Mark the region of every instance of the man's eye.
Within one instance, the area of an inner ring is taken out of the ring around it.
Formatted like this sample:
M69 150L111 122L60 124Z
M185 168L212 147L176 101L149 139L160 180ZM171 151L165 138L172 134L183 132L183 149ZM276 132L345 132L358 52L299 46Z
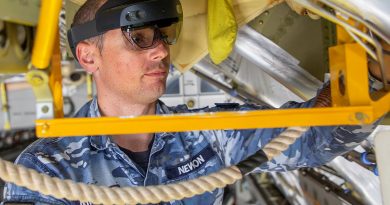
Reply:
M144 36L142 35L132 35L132 39L135 43L140 44L138 43L142 44L145 43L145 39L146 40Z

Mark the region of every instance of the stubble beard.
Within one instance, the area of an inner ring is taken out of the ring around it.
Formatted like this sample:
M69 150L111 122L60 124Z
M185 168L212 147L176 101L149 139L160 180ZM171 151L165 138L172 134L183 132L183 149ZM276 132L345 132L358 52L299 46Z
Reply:
M160 62L153 65L150 67L163 67L165 71L166 69L167 74L164 78L160 79L155 82L151 84L144 84L140 89L138 93L138 95L143 102L148 103L152 103L156 101L165 93L166 87L166 83L169 71L170 61L168 55L168 57L164 59ZM152 70L154 69L149 69Z
M138 96L141 101L145 103L152 103L156 101L165 93L166 87L166 78L164 78L157 82L152 85L146 85L141 88L138 93Z

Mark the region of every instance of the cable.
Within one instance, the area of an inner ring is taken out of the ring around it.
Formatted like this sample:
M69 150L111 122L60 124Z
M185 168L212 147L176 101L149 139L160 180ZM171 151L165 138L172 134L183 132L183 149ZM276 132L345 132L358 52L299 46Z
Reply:
M381 44L375 38L356 28L351 25L345 20L339 18L330 12L327 11L320 6L313 2L309 0L295 0L300 4L314 13L323 17L328 20L337 24L343 27L353 38L358 43L365 49L370 56L378 62L381 70L381 75L384 88L386 91L389 90L389 86L386 80L385 81L386 72L383 57L383 50ZM388 43L390 39L376 28L358 16L335 4L327 0L319 0L320 2L337 11L360 23L380 37ZM366 41L370 44L375 47L376 53L373 52L362 40Z

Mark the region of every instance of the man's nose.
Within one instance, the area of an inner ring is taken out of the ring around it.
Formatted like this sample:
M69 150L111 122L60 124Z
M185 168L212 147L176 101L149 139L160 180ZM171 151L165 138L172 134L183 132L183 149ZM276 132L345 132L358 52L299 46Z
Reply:
M168 56L169 52L169 46L165 43L162 41L160 41L156 47L152 49L150 55L152 60L159 61L163 59Z

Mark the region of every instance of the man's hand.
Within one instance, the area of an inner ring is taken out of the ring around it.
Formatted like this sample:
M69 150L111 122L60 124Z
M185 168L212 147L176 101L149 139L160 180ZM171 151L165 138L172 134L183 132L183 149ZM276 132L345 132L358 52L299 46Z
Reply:
M323 88L323 89L319 94L317 97L316 103L315 103L314 107L327 107L332 105L331 99L330 84ZM382 43L383 49L385 50L384 53L384 62L386 74L386 78L389 83L390 81L390 45L385 43ZM369 61L368 67L370 72L376 79L381 80L382 78L381 74L381 70L378 62L374 61Z
M389 83L390 81L390 45L386 43L382 43L382 44L384 51L384 62L386 74L386 79ZM381 70L378 62L374 61L369 61L368 67L369 65L369 70L372 76L381 81L382 79Z

